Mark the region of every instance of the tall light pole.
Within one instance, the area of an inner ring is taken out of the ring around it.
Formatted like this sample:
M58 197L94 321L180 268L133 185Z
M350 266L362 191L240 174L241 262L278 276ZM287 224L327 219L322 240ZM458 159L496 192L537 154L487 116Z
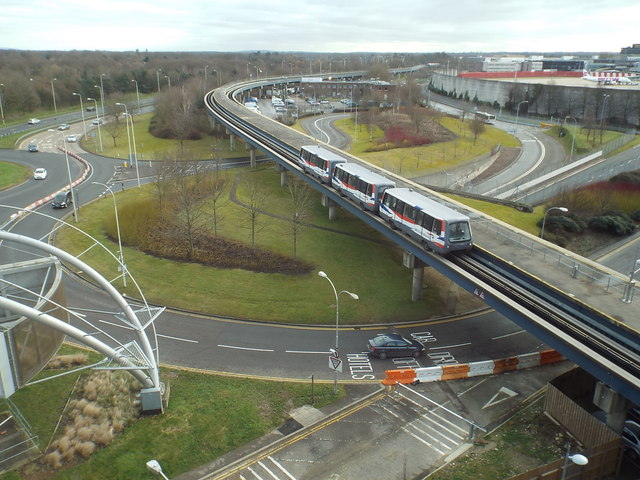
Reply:
M168 87L171 88L171 83L170 76L168 74L163 76L165 77L163 78L167 78L168 82Z
M601 133L603 130L604 116L606 104L607 101L610 96L609 94L603 94L603 99L604 97L601 115Z
M543 222L542 224L540 238L543 238L547 214L551 211L554 210L558 210L565 213L569 211L566 207L550 207L545 213L543 217Z
M63 141L63 145L64 149L67 168L68 173L69 187L71 194L72 202L74 213L74 218L77 223L78 219L76 204L76 197L73 191L72 180L70 170L70 164L66 142L66 139L63 133L61 131L61 136Z
M110 193L113 200L118 241L119 253L119 257L120 267L122 271L123 281L123 285L125 289L127 286L126 281L126 277L127 273L126 266L124 261L124 257L121 238L118 215L117 204L115 195L110 186L103 183L94 181L92 184L97 184L102 186L106 188Z
M57 109L55 93L54 86L54 81L57 81L57 78L52 78L51 80L51 84L53 103L55 113L57 113Z
M136 90L137 104L138 110L138 114L140 114L140 106L139 91L138 84L137 80L133 79L131 81L135 83Z
M518 103L517 108L516 120L515 124L516 128L518 124L519 113L520 105L527 103L528 104L529 102L525 100Z
M3 90L4 84L0 83L0 114L2 118L2 122L4 126L5 123L4 107L3 105L4 99Z
M98 113L99 111L97 106L97 102L98 101L93 98L89 97L88 96L87 101L93 101L95 105L96 115L97 124L98 128L98 133L100 148L101 153L103 150L103 146L101 134L101 118L100 118Z
M137 152L135 140L135 134L134 129L133 120L128 113L127 105L123 103L117 103L115 105L124 106L125 110L125 117L126 121L128 138L129 142L129 154L130 162L133 157L135 164L138 187L141 187L140 181L138 164L137 157ZM133 156L132 158L131 144L132 142L131 137L133 140ZM131 122L131 134L129 134L129 119Z
M105 117L104 102L104 100L103 89L101 85L94 85L94 89L95 88L99 89L101 103L102 115L103 119ZM102 81L102 76L101 78L101 83Z
M159 75L162 70L161 69L157 69L156 71L157 79L157 92L160 92L160 77Z
M207 84L207 70L210 66L209 65L205 65L204 70L204 76L205 88Z
M352 297L353 299L358 300L359 298L357 294L344 290L337 292L337 291L333 283L326 273L322 271L318 271L318 275L328 280L334 292L336 304L336 313L335 336L335 355L339 357L339 349L338 351L339 341L339 296L344 293ZM338 370L334 369L334 394L337 394L337 371Z
M86 124L85 125L84 109L83 104L82 97L79 93L73 92L73 95L78 96L80 100L81 112L83 126L84 132L84 136L85 138L87 137Z
M564 120L571 119L574 121L574 127L572 137L571 149L570 154L570 159L569 163L571 163L573 158L575 139L576 132L577 126L577 121L574 117L570 116L566 116Z

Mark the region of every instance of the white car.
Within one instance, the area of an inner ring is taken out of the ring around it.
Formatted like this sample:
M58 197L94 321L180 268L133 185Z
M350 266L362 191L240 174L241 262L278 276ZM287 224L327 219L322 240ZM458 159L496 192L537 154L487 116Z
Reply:
M38 180L42 180L46 179L47 176L47 172L45 168L37 168L34 172L34 179Z
M68 130L70 127L70 125L66 123L62 123L58 128L58 130L62 131L64 130Z
M27 123L31 125L39 124L40 122L40 120L36 118L30 118Z
M103 121L100 117L100 119L95 119L92 121L92 125L99 125L103 124Z
M76 135L69 135L66 137L66 141L69 142L77 142L78 140L78 136Z

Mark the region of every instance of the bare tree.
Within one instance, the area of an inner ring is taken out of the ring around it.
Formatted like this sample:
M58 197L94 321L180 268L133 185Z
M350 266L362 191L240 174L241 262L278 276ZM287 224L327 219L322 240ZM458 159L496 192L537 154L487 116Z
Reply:
M222 202L225 184L225 179L220 173L220 168L222 160L221 149L221 142L217 139L211 148L215 163L215 167L213 173L210 177L209 188L209 201L212 211L211 217L214 235L216 238L223 221L223 207L226 202Z
M199 185L189 173L192 168L192 164L181 162L179 165L181 170L173 179L175 192L176 220L184 229L187 242L188 254L189 259L193 257L195 244L202 227L202 221L204 214L204 210L202 207L202 201L206 192L201 181Z
M246 207L245 212L246 224L250 231L251 246L255 249L255 239L256 235L263 227L260 221L260 217L262 214L262 208L266 201L268 196L267 193L263 187L255 177L250 177L246 183Z
M305 226L304 221L309 215L309 208L311 204L311 195L312 191L306 183L298 180L288 181L288 187L291 198L291 202L289 206L290 225L291 229L290 231L293 242L293 254L295 258L297 254L297 242Z
M477 137L482 134L485 130L485 125L482 120L477 119L473 119L469 125L469 127L473 135L473 145L477 144L476 143Z

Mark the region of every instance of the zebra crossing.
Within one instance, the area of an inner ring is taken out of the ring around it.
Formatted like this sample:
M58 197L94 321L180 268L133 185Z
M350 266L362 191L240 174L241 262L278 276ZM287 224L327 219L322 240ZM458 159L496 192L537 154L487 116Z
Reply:
M204 477L200 480L297 480L328 479L343 480L350 477L362 465L380 468L371 464L372 459L383 455L394 460L385 464L390 471L400 468L418 473L431 464L435 464L467 441L471 431L471 423L445 407L405 387L395 389L341 419L340 422L327 421L323 426L313 428L313 432L293 438L296 433L251 459L245 459L241 466Z

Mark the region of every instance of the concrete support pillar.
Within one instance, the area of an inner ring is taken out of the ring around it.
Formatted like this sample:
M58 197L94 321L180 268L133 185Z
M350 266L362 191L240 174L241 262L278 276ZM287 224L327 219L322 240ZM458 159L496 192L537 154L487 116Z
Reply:
M281 187L283 187L287 186L287 172L285 169L282 169L281 173L280 171L280 181Z
M230 149L231 151L235 151L236 147L236 137L233 133L228 130L227 131L228 136L229 134L230 145Z
M335 220L337 217L337 207L336 203L331 200L330 198L325 195L321 195L321 205L328 208L329 214L329 220Z
M419 302L422 298L422 293L424 278L424 268L426 265L419 259L409 252L404 252L403 257L403 265L407 268L412 268L412 293L411 298L413 302Z
M256 166L256 149L252 147L249 148L250 162L250 166L251 168L255 168Z
M598 382L595 387L593 403L606 413L606 424L616 432L622 434L627 413L631 403L624 397L617 392L601 382Z

